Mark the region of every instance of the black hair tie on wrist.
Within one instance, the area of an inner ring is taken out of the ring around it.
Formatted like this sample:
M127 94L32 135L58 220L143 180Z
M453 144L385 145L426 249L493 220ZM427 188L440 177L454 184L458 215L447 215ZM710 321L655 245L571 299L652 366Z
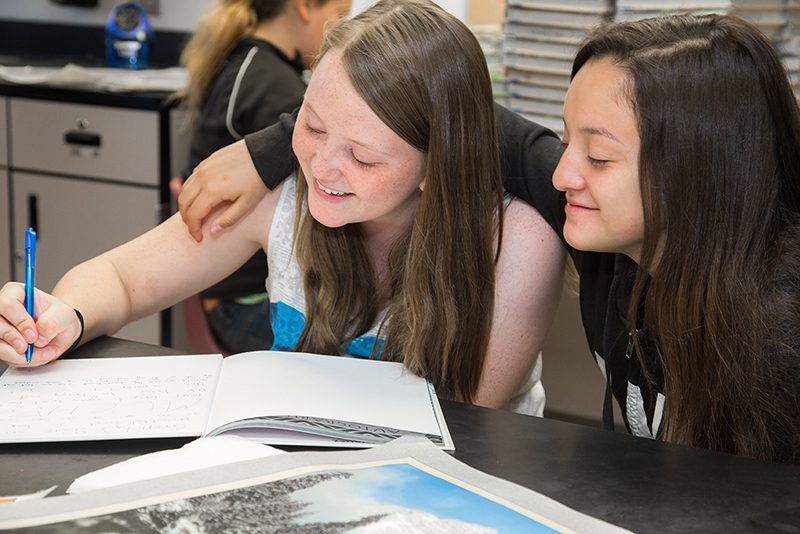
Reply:
M84 334L84 319L80 311L73 309L79 321L80 325L80 332L78 337L73 343L63 354L67 354L77 348L81 341Z

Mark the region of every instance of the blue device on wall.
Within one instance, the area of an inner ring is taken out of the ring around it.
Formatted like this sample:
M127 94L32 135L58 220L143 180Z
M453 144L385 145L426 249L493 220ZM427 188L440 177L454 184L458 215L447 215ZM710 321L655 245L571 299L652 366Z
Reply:
M105 44L108 66L136 69L143 69L149 66L153 36L153 32L144 9L139 5L132 3L123 3L113 8L106 23L105 32Z

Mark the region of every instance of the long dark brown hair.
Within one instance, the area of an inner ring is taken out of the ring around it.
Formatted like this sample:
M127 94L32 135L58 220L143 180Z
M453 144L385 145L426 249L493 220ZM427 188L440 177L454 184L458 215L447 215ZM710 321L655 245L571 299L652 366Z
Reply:
M380 358L402 362L414 373L429 378L443 396L471 401L479 382L490 331L494 292L494 267L501 233L503 193L490 80L482 49L468 28L432 2L422 0L383 0L352 19L342 22L327 34L320 56L333 49L341 53L347 74L357 92L384 123L409 144L425 153L425 187L412 223L390 251L388 285L391 301L384 327L386 339ZM355 225L328 229L304 213L297 231L296 253L303 272L308 319L296 349L339 354L350 339L367 331L379 316L377 296L386 292L379 287ZM305 179L298 178L299 203L306 198Z
M800 461L800 402L798 391L800 364L800 236L797 213L800 208L800 113L782 64L766 38L753 26L737 17L712 15L664 17L600 28L581 47L573 65L573 76L589 59L605 57L628 74L628 98L636 115L641 142L639 169L645 222L643 247L629 311L630 329L644 328L655 340L664 375L664 433L667 440L755 457L786 461Z

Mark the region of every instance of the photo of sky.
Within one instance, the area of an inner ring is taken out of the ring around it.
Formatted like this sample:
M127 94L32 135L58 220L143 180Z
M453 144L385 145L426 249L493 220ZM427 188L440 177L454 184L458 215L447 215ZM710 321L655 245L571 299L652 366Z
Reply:
M386 533L429 534L549 533L557 531L525 515L410 463L387 462L378 465L311 470L304 474L230 490L214 492L193 497L174 499L143 507L33 527L36 533L137 533L212 534L234 532L238 533L325 534L351 533L356 534Z
M450 482L437 477L408 464L394 464L348 471L351 477L328 480L324 483L295 492L292 497L309 505L305 509L307 522L340 522L368 516L385 515L381 520L363 527L356 528L352 532L379 532L391 522L408 521L411 527L415 521L432 526L438 522L443 527L452 527L454 532L507 532L548 533L556 531L528 517Z

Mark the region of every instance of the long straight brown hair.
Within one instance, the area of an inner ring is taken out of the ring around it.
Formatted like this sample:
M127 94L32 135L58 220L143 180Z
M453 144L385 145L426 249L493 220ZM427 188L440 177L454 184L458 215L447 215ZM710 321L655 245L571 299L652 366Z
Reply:
M425 187L411 225L393 247L389 256L389 286L391 302L384 325L386 340L380 358L404 363L408 369L431 380L441 395L470 402L478 385L489 338L494 296L494 269L502 228L503 192L490 80L484 55L469 28L433 3L425 0L383 0L352 19L340 23L327 34L320 56L334 49L340 52L349 78L357 92L384 123L409 144L425 152ZM355 224L339 228L325 228L302 209L307 193L303 176L298 179L300 221L296 244L298 262L303 270L308 319L296 349L339 354L350 339L367 331L378 317L376 279Z
M800 338L800 233L797 226L800 207L800 112L783 67L768 41L755 27L736 17L712 15L663 17L599 29L585 41L574 62L573 75L591 58L608 57L629 76L628 97L637 117L641 144L639 167L645 223L643 247L629 312L632 332L641 327L655 340L664 375L664 433L667 440L761 458L786 461L800 461Z

